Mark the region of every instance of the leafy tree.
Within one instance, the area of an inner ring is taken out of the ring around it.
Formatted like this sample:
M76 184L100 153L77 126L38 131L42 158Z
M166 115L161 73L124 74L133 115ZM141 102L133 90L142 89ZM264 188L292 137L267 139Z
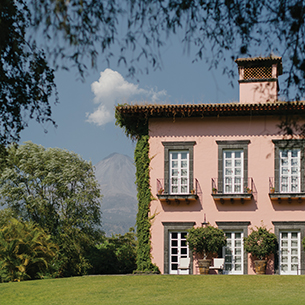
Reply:
M51 119L49 99L54 88L53 70L49 68L42 49L36 47L37 34L42 46L55 69L59 66L66 68L75 65L83 76L86 69L85 63L90 59L92 66L96 66L96 59L101 57L108 62L116 55L117 63L124 63L131 74L135 74L139 69L138 63L144 60L145 73L152 68L156 69L161 66L160 49L165 46L169 36L182 32L182 42L187 50L192 46L197 51L194 60L203 59L210 62L211 66L217 66L223 62L224 73L233 76L236 68L232 69L227 61L229 57L233 60L240 56L267 55L272 52L285 57L286 69L286 85L283 91L289 100L289 88L294 85L298 90L297 99L302 98L305 88L305 22L305 5L303 0L262 0L258 1L244 0L128 0L35 0L31 1L21 0L2 0L0 6L0 55L0 100L1 119L0 142L5 143L18 138L19 132L27 125L22 111L28 111L30 117L43 122ZM212 52L212 56L206 56L205 51ZM115 55L115 49L119 50Z
M46 234L43 229L30 222L24 223L12 217L0 230L0 280L5 281L18 281L28 279L33 279L39 277L48 272L51 267L51 262L57 251L57 247L51 240L51 236Z
M256 229L251 228L251 232L249 236L244 238L244 248L246 252L251 253L251 254L254 259L263 260L268 259L269 256L273 253L275 254L277 247L277 239L275 234L270 232L266 227L262 226L260 227L256 227Z
M59 274L64 275L83 274L90 267L85 257L86 248L95 243L100 236L100 200L101 196L91 163L83 160L75 153L55 148L47 148L28 142L18 147L11 145L7 150L8 155L6 159L7 164L0 177L0 190L1 202L9 207L15 215L26 221L32 221L52 235L52 240L59 245L60 255L57 259Z
M122 274L131 273L137 268L136 263L136 249L137 245L136 236L132 227L129 231L123 235L118 234L109 238L105 237L103 242L90 250L89 255L89 260L92 266L92 267L89 273L94 274Z
M45 57L44 51L36 47L35 41L30 41L27 33L31 20L31 13L27 5L27 1L17 0L13 1L9 0L2 0L0 3L0 146L8 143L12 141L19 141L19 132L26 127L28 119L34 118L37 122L42 123L49 121L55 124L51 117L50 97L56 89L54 81L54 71L49 66Z

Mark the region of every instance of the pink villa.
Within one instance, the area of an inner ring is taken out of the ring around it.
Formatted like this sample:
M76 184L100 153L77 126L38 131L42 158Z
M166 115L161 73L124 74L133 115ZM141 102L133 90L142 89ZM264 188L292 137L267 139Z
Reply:
M253 262L243 248L243 239L251 232L250 228L263 224L277 235L279 245L278 254L270 260L267 269L267 274L305 274L305 259L302 243L305 232L305 175L304 140L299 137L287 137L280 133L278 125L286 115L292 117L305 110L305 102L278 102L278 76L282 74L282 61L280 57L254 58L238 59L240 101L236 103L224 104L144 105L126 105L116 107L121 114L137 124L146 120L148 124L150 168L150 185L153 198L150 203L149 214L151 218L151 254L152 262L157 265L162 274L176 274L180 257L190 257L190 268L181 273L199 274L195 256L190 253L186 241L186 230L194 226L198 227L208 223L223 230L227 237L227 245L219 255L225 259L224 274L255 274Z

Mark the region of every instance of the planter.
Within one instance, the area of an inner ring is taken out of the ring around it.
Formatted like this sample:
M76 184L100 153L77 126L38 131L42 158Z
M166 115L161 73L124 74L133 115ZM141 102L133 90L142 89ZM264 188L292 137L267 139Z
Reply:
M254 261L256 274L261 275L266 274L266 270L267 260L256 260Z
M200 272L200 274L208 274L209 272L209 268L211 264L212 259L198 259L198 264Z

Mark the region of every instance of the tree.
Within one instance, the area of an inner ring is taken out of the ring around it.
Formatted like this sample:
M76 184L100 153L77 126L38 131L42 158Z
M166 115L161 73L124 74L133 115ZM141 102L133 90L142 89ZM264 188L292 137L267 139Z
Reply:
M91 163L83 160L75 153L55 148L47 148L28 142L18 147L12 144L7 150L6 166L0 177L0 193L2 204L6 204L15 214L25 221L32 221L45 230L59 246L60 256L57 260L59 273L63 275L84 274L89 267L88 262L85 258L86 248L97 242L100 236L100 192Z
M229 57L233 62L238 56L269 55L272 51L285 58L286 67L284 71L286 82L283 92L288 100L292 97L299 100L305 93L305 3L301 0L263 0L259 1L243 0L106 0L35 0L31 1L21 0L3 0L0 5L1 35L0 40L1 114L0 143L6 143L19 138L19 132L27 125L23 112L28 110L29 116L39 121L51 120L50 97L55 88L53 71L48 64L52 64L52 68L76 66L83 77L86 70L86 63L89 59L94 67L98 57L102 57L105 61L110 62L115 53L115 47L120 51L115 56L118 64L124 63L132 76L139 70L138 62L144 61L146 73L151 68L156 69L161 67L160 50L166 43L168 37L182 31L183 37L182 42L187 50L193 46L196 51L195 61L202 59L207 60L213 68L222 64L224 72L231 76L235 74L235 69L230 68ZM205 55L205 50L212 53L210 57ZM41 49L37 48L37 34ZM49 58L46 62L43 49ZM291 88L296 90L289 94Z
M42 123L49 121L55 124L51 117L50 97L56 89L54 81L54 71L49 66L46 59L43 50L37 48L35 41L28 40L28 30L31 19L31 14L25 1L19 0L14 1L8 0L3 0L0 4L0 148L10 142L19 140L19 134L27 125L28 119L34 118L37 122Z
M118 234L109 238L105 237L104 238L103 242L97 245L89 251L89 260L92 266L90 270L90 274L122 274L131 273L137 268L136 261L136 252L137 244L136 235L133 228L130 228L129 232L128 232L123 235Z
M30 222L26 222L24 223L14 218L10 218L4 226L0 228L0 281L18 281L28 279L40 278L44 274L48 272L51 268L51 262L57 251L57 247L51 240L51 236L46 234L43 229Z

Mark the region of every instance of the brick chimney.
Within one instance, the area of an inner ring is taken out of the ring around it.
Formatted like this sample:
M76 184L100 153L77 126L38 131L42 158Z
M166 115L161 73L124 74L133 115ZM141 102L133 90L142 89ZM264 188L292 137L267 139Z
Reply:
M242 58L236 59L235 62L237 63L239 71L239 103L246 104L263 103L270 102L274 102L278 100L278 93L279 89L278 80L278 76L282 74L282 59L283 58L271 55L270 57Z

